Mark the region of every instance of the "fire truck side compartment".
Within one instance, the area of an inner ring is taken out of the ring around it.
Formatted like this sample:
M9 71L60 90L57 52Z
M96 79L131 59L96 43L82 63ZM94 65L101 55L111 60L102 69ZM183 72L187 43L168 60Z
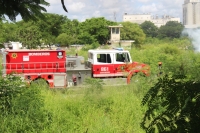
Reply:
M76 78L76 84L78 85L83 84L84 80L89 77L91 77L91 69L87 63L88 62L84 60L84 57L80 56L67 56L66 60L67 68L66 66L67 76L68 85L72 85L73 84L74 86L73 79L75 76Z
M66 64L65 51L63 50L13 50L6 50L2 52L3 56L3 75L11 74L12 73L21 77L29 82L30 82L37 79L42 78L46 80L52 88L55 87L65 87L67 86L66 79Z

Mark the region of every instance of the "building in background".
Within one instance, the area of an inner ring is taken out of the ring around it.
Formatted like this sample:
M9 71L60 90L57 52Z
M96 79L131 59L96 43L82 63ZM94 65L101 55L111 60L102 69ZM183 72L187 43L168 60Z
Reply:
M5 43L3 44L5 48L6 49L10 49L17 50L22 49L22 43L18 42L14 42L10 41L9 43Z
M166 24L169 21L176 21L180 23L180 18L178 18L172 17L168 15L163 15L160 19L157 15L155 16L151 16L153 15L146 13L148 14L129 14L125 13L123 16L123 22L128 22L126 21L134 23L141 24L146 21L149 21L153 23L158 27L159 27Z
M184 0L183 9L183 24L185 27L186 28L195 28L200 27L200 1L198 0Z
M120 25L110 26L108 26L110 30L110 40L108 40L108 43L112 45L114 47L127 47L131 48L132 43L136 41L132 40L121 40L120 35L120 28L124 28L123 27L120 23Z

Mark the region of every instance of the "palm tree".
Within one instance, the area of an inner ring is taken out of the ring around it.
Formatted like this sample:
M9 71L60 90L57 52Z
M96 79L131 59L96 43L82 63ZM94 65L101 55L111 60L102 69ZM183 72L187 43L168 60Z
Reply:
M65 6L64 1L65 0L61 0L62 5L64 10L67 12L68 12L68 11Z
M38 18L36 17L43 18L44 18L44 16L41 11L46 12L46 9L42 6L49 6L49 3L44 0L0 0L0 18L1 18L5 15L7 15L11 21L15 21L17 16L20 15L21 15L22 19L26 21L27 20L31 20L29 19L35 20ZM64 10L67 12L68 12L64 4L64 0L61 0L62 5Z

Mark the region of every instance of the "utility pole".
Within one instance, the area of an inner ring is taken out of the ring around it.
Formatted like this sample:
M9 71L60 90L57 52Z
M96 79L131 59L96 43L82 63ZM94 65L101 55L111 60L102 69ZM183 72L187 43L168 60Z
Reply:
M114 10L114 20L116 23L116 12Z

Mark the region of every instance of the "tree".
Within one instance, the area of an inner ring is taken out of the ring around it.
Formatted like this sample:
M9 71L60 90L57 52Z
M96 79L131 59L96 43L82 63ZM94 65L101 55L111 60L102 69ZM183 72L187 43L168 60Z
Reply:
M80 32L80 26L79 28L80 22L78 20L74 19L73 20L67 19L64 24L61 25L61 31L62 33L66 33L66 34L71 36L75 39L74 40L78 41L75 43L79 43L78 36Z
M70 20L65 16L56 14L44 13L45 19L46 20L40 20L36 22L33 22L34 24L38 26L41 32L46 34L47 33L49 34L57 37L58 35L62 33L62 25L66 23L68 21L66 20Z
M64 1L65 0L61 0L62 5L64 10L67 12L68 12L68 11L65 6Z
M181 74L182 75L166 75L158 80L158 81L148 92L144 97L142 101L142 105L147 105L148 108L141 124L142 128L146 130L146 132L152 132L150 133L158 132L181 133L189 133L200 132L200 128L198 127L200 122L200 105L199 107L200 101L200 86L200 81L188 80L187 81L187 77Z
M43 43L46 44L50 45L49 46L53 44L54 42L55 44L55 38L62 33L62 25L66 23L69 19L66 17L61 15L45 13L44 12L45 20L40 20L32 23L38 27L38 28L41 33L42 38L41 38Z
M64 24L60 25L62 26L62 33L65 33L70 34L74 37L76 37L80 30L79 28L80 22L76 19L72 19L74 20L67 19Z
M27 22L23 21L16 22L16 25L21 29L25 29L29 26L26 25L32 26L33 25L37 27L38 31L41 35L39 36L41 36L40 40L40 44L37 45L43 44L51 46L53 44L55 44L55 39L58 35L62 33L62 25L65 24L68 19L64 16L55 14L44 13L45 18L45 22L44 20L33 21L31 20Z
M78 39L79 39L79 43L84 44L91 44L95 42L97 42L97 40L93 37L95 36L91 36L89 33L85 32L82 32L84 33L79 34Z
M46 9L42 6L49 6L49 3L44 0L1 0L0 3L0 18L4 17L4 15L7 15L11 21L15 21L17 16L20 15L21 15L22 19L26 21L27 20L36 20L38 16L40 19L44 18L44 16L42 12L42 11L46 12ZM67 12L68 12L64 4L64 0L61 0L62 5L64 10Z
M46 12L46 10L43 6L43 5L46 6L50 5L44 0L28 0L30 1L24 0L1 0L0 3L0 16L3 17L3 15L7 15L11 21L15 21L17 16L20 14L23 20L27 20L31 19L35 20L38 18L35 16L39 16L41 19L43 16L42 11Z
M75 43L77 41L72 37L74 36L68 35L65 33L63 33L61 34L56 38L56 42L60 43L62 47L63 46L67 46L68 47L70 45Z
M160 27L158 31L158 37L162 39L162 38L166 38L166 37L174 39L172 38L180 38L182 32L184 28L184 26L180 23L174 21L170 21L166 23L166 25Z
M153 23L149 21L146 21L144 22L140 25L143 31L146 35L148 37L156 37L158 33L158 27L155 26L154 23Z
M135 43L133 43L139 46L142 44L146 37L143 31L138 24L133 23L129 22L124 22L120 23L124 26L121 28L121 39L124 40L135 40Z
M4 33L5 27L4 29L4 24L0 19L0 27L1 31L0 38L0 44L1 44L6 41L5 32Z
M38 48L36 47L41 46L42 43L40 42L42 38L42 34L37 26L36 26L31 22L27 23L24 23L24 26L18 29L17 34L19 41L22 42L23 46L24 46L31 49L32 48Z
M117 23L113 22L107 20L103 17L99 17L101 18L95 18L87 19L84 23L83 21L80 25L80 34L88 32L87 33L92 36L93 36L96 41L100 44L106 44L106 43L108 40L109 35L109 31L108 26L116 24Z
M16 24L7 22L5 22L1 24L3 25L1 26L0 27L1 31L0 38L0 42L3 42L1 43L6 42L13 41L17 41L16 31L18 27L17 26Z

